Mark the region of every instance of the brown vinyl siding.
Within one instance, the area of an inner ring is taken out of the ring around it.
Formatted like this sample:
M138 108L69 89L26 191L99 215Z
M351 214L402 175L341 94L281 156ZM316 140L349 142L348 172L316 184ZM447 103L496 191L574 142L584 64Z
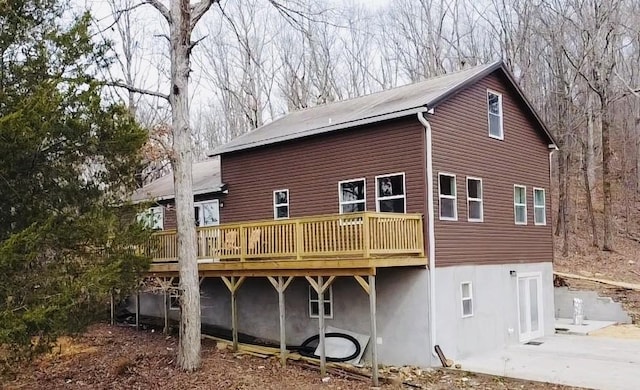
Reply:
M412 117L344 131L228 154L222 156L222 180L228 187L229 194L223 200L224 206L220 209L222 223L273 218L273 190L289 189L290 217L339 213L338 182L344 180L366 178L366 210L375 211L375 176L403 172L405 173L406 212L425 213L425 197L424 130L415 117Z
M437 107L434 114L429 116L433 134L433 153L436 251L436 266L445 266L467 264L494 264L553 261L550 206L549 155L548 142L541 136L536 123L525 110L525 106L516 93L499 72L494 73L456 95ZM439 221L438 172L456 174L458 221ZM487 88L502 94L504 140L491 139L488 134L487 99ZM482 178L484 222L468 222L467 211L467 176ZM527 225L514 225L514 184L526 185ZM545 188L547 226L534 226L533 191L534 187Z

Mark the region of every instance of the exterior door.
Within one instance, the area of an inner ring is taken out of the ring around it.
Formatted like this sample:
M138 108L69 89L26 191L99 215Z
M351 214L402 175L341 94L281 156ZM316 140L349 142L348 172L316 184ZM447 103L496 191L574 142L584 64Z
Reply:
M216 226L220 224L219 207L219 202L217 199L203 202L198 202L194 204L194 218L196 226L201 227ZM197 254L199 258L197 262L210 262L214 261L216 243L219 238L219 231L214 231L208 230L206 231L199 231L197 237L198 243Z
M542 277L541 273L526 273L518 275L517 282L518 315L519 317L519 341L526 342L543 336L543 326L542 287Z

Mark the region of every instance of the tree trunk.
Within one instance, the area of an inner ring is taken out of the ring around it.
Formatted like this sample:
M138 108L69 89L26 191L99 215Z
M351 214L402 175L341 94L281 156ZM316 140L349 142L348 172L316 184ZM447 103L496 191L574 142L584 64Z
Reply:
M612 179L611 175L611 163L612 153L610 141L610 125L609 110L606 98L601 98L601 104L602 114L601 119L602 141L603 181L602 179L603 187L604 206L603 217L604 221L603 242L603 251L614 251L612 224L612 201L611 184Z
M189 52L191 28L191 20L189 0L171 0L170 5L171 18L170 30L171 89L170 102L172 110L173 138L173 153L172 158L174 173L174 181L176 208L178 249L180 302L181 316L179 335L178 366L187 371L193 371L199 368L200 364L201 337L200 296L198 270L196 251L196 234L193 214L194 204L192 185L192 169L193 157L191 147L191 135L189 123L188 81L190 68L189 59Z
M568 169L568 161L569 159L566 151L561 148L557 153L558 159L559 198L558 207L558 214L557 223L555 231L555 235L559 237L562 232L563 241L562 248L562 256L564 257L568 256L569 248L569 244L568 233L569 229L568 214L569 202Z
M582 166L584 186L586 198L588 216L591 227L592 233L592 246L597 247L599 246L598 241L597 227L593 208L592 195L591 191L592 191L590 182L588 166L589 166L589 160L588 151L589 147L588 143L583 143L583 157Z

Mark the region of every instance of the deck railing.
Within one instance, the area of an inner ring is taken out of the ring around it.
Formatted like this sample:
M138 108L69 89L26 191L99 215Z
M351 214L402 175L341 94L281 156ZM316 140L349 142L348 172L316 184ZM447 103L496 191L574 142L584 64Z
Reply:
M365 212L359 213L328 215L289 219L225 224L217 226L197 228L197 254L199 259L207 259L213 261L239 261L269 259L279 260L283 259L300 260L325 258L363 258L389 256L424 256L423 225L422 214L380 213ZM146 250L155 262L171 262L177 260L177 238L175 230L154 233Z

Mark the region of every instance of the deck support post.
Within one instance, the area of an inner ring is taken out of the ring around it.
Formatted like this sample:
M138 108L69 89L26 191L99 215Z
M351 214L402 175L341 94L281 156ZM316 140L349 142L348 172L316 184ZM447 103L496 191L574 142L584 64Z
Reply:
M371 327L370 344L372 368L372 376L373 386L377 387L379 385L378 370L377 342L376 311L376 294L375 275L369 275L368 278L370 314Z
M110 292L110 325L112 325L112 327L115 323L115 318L114 320L115 312L114 314L115 309L115 306L113 288Z
M163 304L164 311L163 309L164 317L164 326L163 331L164 335L169 333L168 314L168 309L169 305L168 294L166 289L164 289L163 292L163 300L164 306Z
M277 280L269 275L268 279L278 293L279 313L280 339L280 359L282 367L286 366L287 355L288 353L286 344L285 323L286 318L285 311L285 298L284 293L287 288L293 279L293 277L287 277L286 282L282 276L278 276Z
M229 290L231 294L231 309L232 331L232 350L237 352L238 348L238 334L236 293L239 288L246 278L243 276L236 280L236 276L232 276L230 279L224 276L220 277Z
M139 330L140 328L140 322L139 324L140 316L140 293L139 290L136 294L135 313L135 318L136 330Z
M317 279L318 309L319 336L320 362L320 366L321 376L325 377L326 373L326 365L325 342L325 334L324 311L324 300L323 277L318 275Z

